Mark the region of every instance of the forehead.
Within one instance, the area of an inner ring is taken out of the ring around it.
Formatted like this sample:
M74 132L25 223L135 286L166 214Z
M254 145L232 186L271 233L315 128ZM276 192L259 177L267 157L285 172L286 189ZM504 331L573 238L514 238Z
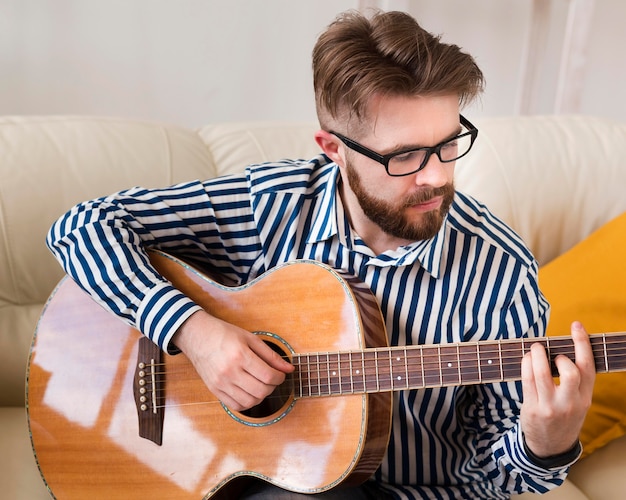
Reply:
M361 138L377 145L382 148L406 145L432 145L444 140L457 132L459 125L459 97L455 94L427 96L372 96L368 104L366 119L360 125L358 132Z

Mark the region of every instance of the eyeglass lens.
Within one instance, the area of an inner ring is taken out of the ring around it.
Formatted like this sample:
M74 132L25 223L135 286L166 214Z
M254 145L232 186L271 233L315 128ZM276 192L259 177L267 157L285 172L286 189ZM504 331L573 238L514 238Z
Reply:
M436 154L441 162L451 162L466 154L470 149L472 145L472 136L468 134L460 137L456 137L440 145L434 150L421 149L404 153L391 157L388 164L388 171L390 175L405 175L420 169L428 160L431 154Z

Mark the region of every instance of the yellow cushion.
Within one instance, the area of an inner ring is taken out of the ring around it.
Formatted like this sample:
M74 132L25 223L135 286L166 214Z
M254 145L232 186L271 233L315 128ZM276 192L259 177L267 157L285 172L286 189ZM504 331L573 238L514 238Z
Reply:
M541 268L539 272L539 286L553 307L547 333L551 336L569 335L571 322L579 319L590 333L626 331L626 212L606 224L573 248ZM583 456L587 455L614 439L626 434L626 372L616 372L608 374L598 374L594 388L593 401L582 430L581 439L584 449Z

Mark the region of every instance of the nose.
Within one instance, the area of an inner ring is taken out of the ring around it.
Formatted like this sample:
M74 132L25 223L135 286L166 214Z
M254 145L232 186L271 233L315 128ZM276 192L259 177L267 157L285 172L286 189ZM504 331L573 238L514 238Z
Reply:
M441 187L451 182L454 172L454 168L455 162L448 162L444 163L440 161L439 157L434 153L430 155L425 166L419 171L414 174L416 184L420 186Z

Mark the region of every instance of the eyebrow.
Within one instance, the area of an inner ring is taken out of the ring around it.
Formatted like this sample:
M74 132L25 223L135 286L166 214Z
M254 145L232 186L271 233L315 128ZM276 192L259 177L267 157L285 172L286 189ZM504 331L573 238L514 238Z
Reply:
M455 132L454 132L433 146L413 145L397 146L385 153L380 153L381 155L386 156L397 153L411 151L411 150L420 149L428 147L433 147L437 145L452 139L457 136L461 134L463 130L463 126L459 125Z

